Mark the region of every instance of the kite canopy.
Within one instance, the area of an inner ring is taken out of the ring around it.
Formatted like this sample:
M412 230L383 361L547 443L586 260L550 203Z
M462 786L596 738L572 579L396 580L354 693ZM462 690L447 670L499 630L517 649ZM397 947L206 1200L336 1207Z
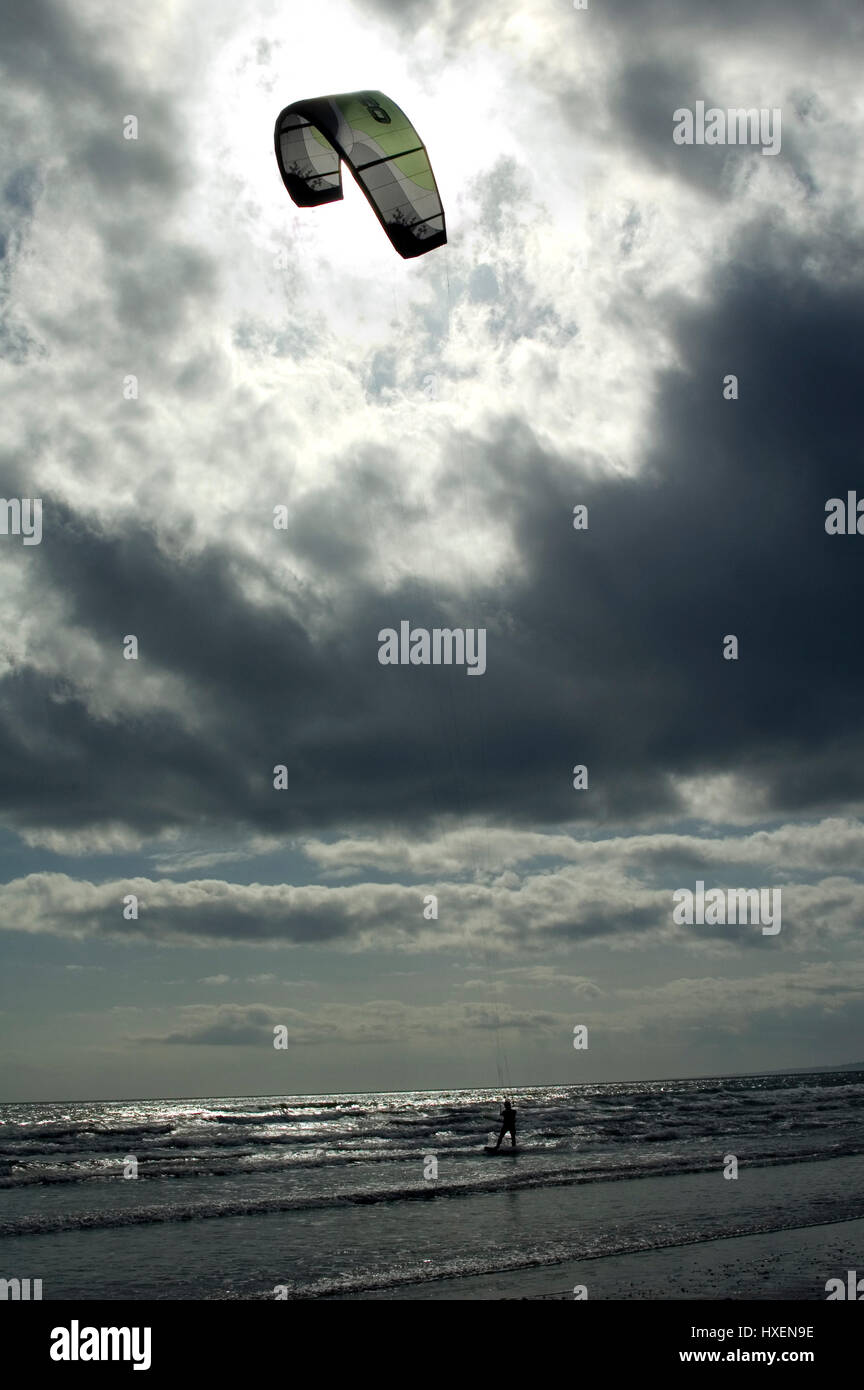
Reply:
M371 204L395 249L405 258L416 257L447 243L443 208L425 147L400 107L379 91L365 91L297 101L280 112L275 129L275 148L280 174L295 204L307 208L342 199L341 160L346 163Z

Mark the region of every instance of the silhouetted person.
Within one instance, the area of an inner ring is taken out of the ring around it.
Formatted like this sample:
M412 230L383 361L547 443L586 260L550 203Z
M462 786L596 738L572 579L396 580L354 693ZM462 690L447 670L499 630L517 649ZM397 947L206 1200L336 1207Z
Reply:
M512 1106L508 1097L504 1102L501 1112L501 1128L495 1150L499 1149L503 1138L506 1132L510 1134L512 1147L516 1148L516 1111Z

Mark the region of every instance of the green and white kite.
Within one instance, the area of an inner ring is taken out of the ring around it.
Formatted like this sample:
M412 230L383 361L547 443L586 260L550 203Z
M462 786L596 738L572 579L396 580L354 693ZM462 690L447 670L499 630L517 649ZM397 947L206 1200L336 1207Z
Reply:
M294 202L301 207L317 206L342 199L341 160L348 166L375 211L393 246L405 258L414 258L447 243L443 208L425 146L400 107L379 91L366 91L297 101L280 112L275 129L275 148L280 174Z

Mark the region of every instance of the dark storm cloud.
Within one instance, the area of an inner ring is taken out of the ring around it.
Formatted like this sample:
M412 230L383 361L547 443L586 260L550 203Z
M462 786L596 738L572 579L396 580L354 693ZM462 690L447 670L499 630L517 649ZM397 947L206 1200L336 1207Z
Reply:
M142 102L159 130L166 120L173 123L172 102L126 73L101 52L103 36L97 19L91 26L75 7L52 0L27 0L26 4L4 6L0 11L0 69L4 70L6 99L17 90L27 94L50 95L55 124L48 133L55 137L55 153L91 154L88 162L96 177L101 177L104 158L113 163L117 147L99 144L106 115L119 132L121 119L130 112L143 119ZM150 178L159 170L170 171L170 163L161 163L152 146L140 156ZM125 177L120 164L114 164L112 176ZM34 125L31 114L20 122L25 129ZM45 129L33 130L34 137L43 140ZM64 111L74 115L74 120L64 119ZM172 125L172 137L179 133Z
M24 112L30 112L25 98L49 94L55 123L53 156L61 152L76 160L64 176L77 179L89 171L96 181L136 178L152 184L174 180L176 165L167 152L179 143L169 100L126 79L116 65L101 56L98 24L91 29L72 8L45 0L28 0L28 4L3 7L0 11L0 63L11 120L41 145L46 133L40 122L16 108L13 93L25 97ZM129 113L151 124L149 145L136 152L140 156L136 173L122 155L130 143L122 140L121 121ZM74 120L63 119L64 110L74 113ZM152 140L164 139L161 153Z
M19 366L31 355L39 352L37 340L15 315L15 307L10 301L12 274L43 185L37 166L29 162L16 166L7 177L0 202L0 357Z
M15 169L6 181L3 191L3 202L11 207L28 216L32 215L42 186L42 181L38 169L32 164L26 164Z
M63 596L71 621L116 656L128 631L141 638L141 669L178 677L196 714L190 725L186 708L106 719L87 710L88 671L70 666L62 680L22 665L4 678L0 739L5 813L18 827L95 825L115 821L149 832L206 818L275 832L396 819L417 825L442 812L537 824L678 810L669 776L736 771L765 785L772 809L823 812L864 797L858 688L864 673L857 615L862 595L860 538L825 535L825 500L860 486L861 399L858 348L864 329L864 285L851 277L862 250L851 230L840 227L819 248L831 276L821 283L806 268L812 248L772 222L751 225L732 265L717 272L709 305L665 305L683 368L660 376L643 474L631 480L579 476L577 440L568 471L542 451L526 423L514 419L487 445L469 441L453 453L453 490L471 478L471 500L509 523L519 562L484 592L433 595L416 580L385 596L364 579L363 557L376 542L350 523L368 502L370 476L346 474L336 511L328 494L304 504L303 549L324 574L340 564L351 584L326 615L310 589L281 592L272 580L278 555L271 533L255 563L212 547L180 564L130 519L123 535L95 534L82 519L46 504L44 544L26 558L38 590ZM384 668L377 661L377 632L406 618L421 626L488 626L488 673L474 679L458 668ZM589 505L589 530L573 532L569 514L577 501ZM289 791L273 792L270 769L279 761L289 766ZM570 767L589 765L590 791L571 791ZM732 632L742 642L739 662L722 660L722 638ZM722 399L723 376L739 375L740 400ZM270 598L252 603L243 581L254 577Z
M572 484L571 499L590 504L590 531L568 535L551 520L569 501L559 479L538 460L527 469L517 461L522 449L500 447L501 499L509 491L523 556L535 558L528 587L510 606L536 642L546 629L546 652L567 652L574 688L571 745L600 774L593 784L605 806L623 813L638 798L668 806L661 770L695 773L733 768L766 779L775 808L813 809L862 796L860 723L852 693L862 674L862 657L853 619L862 594L857 538L829 538L824 531L824 502L859 482L858 443L862 421L854 346L864 325L862 283L830 289L805 273L806 247L768 224L752 227L735 265L718 273L711 307L676 312L675 336L684 370L667 374L660 383L645 474L634 482ZM854 240L839 228L833 245L820 248L844 275L855 263ZM741 638L741 661L721 660L721 639L729 632ZM741 400L723 401L721 384L727 371L740 375ZM545 702L543 726L554 729L555 715ZM545 759L538 733L536 772Z
M87 89L96 97L115 96L118 90L116 76L110 66L100 62L95 56L92 43L66 7L51 0L29 0L26 5L5 6L0 13L0 50L4 67L19 83L41 89L50 87L61 97Z
M706 34L737 35L746 40L759 36L781 44L791 33L821 46L844 46L852 40L864 38L864 15L857 0L772 0L590 0L586 11L575 11L570 0L566 0L560 10L572 10L575 43L580 35L576 25L591 25L614 31L619 42L630 35L635 49L649 42L672 44L678 38L684 43L692 40L695 29ZM404 32L415 32L423 23L445 36L450 45L459 46L473 26L499 21L511 11L497 0L479 0L470 6L441 0L431 5L425 0L371 0L371 8ZM542 6L537 6L531 17L540 23L548 17Z
M417 826L442 813L533 824L679 810L669 776L734 770L766 783L775 809L831 810L863 795L854 689L862 664L851 615L860 589L857 539L824 536L824 501L857 485L860 418L857 353L864 317L859 238L851 226L835 225L819 247L821 281L809 263L815 249L773 220L752 224L703 305L659 304L686 370L660 378L640 478L609 482L588 473L592 440L575 438L570 459L545 454L530 424L501 415L491 440L453 439L448 490L509 524L517 562L485 589L456 593L410 581L384 595L368 579L378 528L395 525L390 470L374 464L377 441L345 471L339 493L311 492L292 509L289 549L322 577L342 582L338 600L316 598L313 586L280 587L282 552L265 526L256 561L217 543L181 562L132 516L109 535L47 497L43 546L25 556L36 602L61 600L69 622L119 662L123 634L139 635L142 663L121 668L131 686L139 672L177 680L178 704L166 697L147 714L95 711L89 693L102 674L72 660L58 675L21 662L3 677L0 740L3 811L20 830L125 824L145 834L206 823L282 833L398 821ZM9 69L21 85L55 86L64 100L88 92L94 113L75 125L76 151L94 184L127 180L110 213L98 205L112 313L123 327L137 327L151 354L213 285L206 257L160 239L157 188L170 198L179 188L173 120L156 104L145 144L126 150L118 129L129 95L65 12L39 3L4 21ZM450 669L382 668L377 661L377 632L406 618L421 626L488 626L489 668L479 679ZM622 129L687 179L687 156L658 125L674 70L659 59L625 67L611 99ZM463 276L469 298L514 335L563 330L548 303L533 303L519 268L481 262ZM494 233L503 204L522 195L518 171L505 162L481 185L481 228ZM27 163L5 185L19 211L36 196L38 169ZM651 5L655 23L691 23L680 5ZM575 501L590 505L590 530L574 534L567 519ZM730 631L742 638L741 661L722 661L721 640ZM741 378L741 400L722 400L722 376L732 370ZM590 792L571 790L570 767L589 764ZM811 7L783 6L788 23L814 23ZM289 791L271 789L273 764L288 765ZM637 11L624 3L603 12L616 24ZM142 209L150 219L143 235L127 236ZM385 388L390 367L381 359L371 383ZM61 75L52 82L51 51L63 53ZM186 368L190 383L208 373L200 362Z
M738 31L746 38L770 36L781 42L790 32L807 36L823 45L832 43L845 44L851 37L864 37L864 17L856 0L826 0L818 5L809 0L656 0L609 0L593 7L591 11L602 23L618 29L628 28L640 44L649 35L661 36L679 31L690 33L696 28L720 34Z
M0 79L3 89L3 118L8 144L19 162L6 178L1 220L17 214L17 232L0 220L0 240L8 256L22 249L21 231L45 188L76 230L94 229L101 241L102 263L85 328L105 345L116 327L124 333L124 351L134 342L136 362L160 358L160 339L176 331L192 301L212 295L212 271L209 257L172 239L169 211L188 183L189 155L174 96L125 72L100 54L102 39L97 25L91 29L71 8L34 0L26 5L7 7L0 14ZM37 340L11 317L0 329L0 351L18 363L32 353ZM80 341L83 323L53 315L50 327L55 343ZM138 139L124 139L124 120L132 114L138 121ZM110 296L110 313L100 322L106 301L95 306L102 289ZM44 102L38 118L33 117L34 97Z
M695 110L697 101L704 101L706 109L755 108L755 102L743 99L740 83L725 90L716 78L701 71L695 62L675 56L636 61L621 68L609 92L610 114L614 122L615 140L633 145L643 159L672 178L692 183L702 193L721 200L735 195L740 179L758 171L757 161L781 159L793 169L806 190L812 194L816 186L789 116L797 113L784 83L772 96L770 110L780 109L780 152L766 157L757 145L678 145L673 141L674 112L679 109ZM561 102L576 132L579 124L577 105L583 98L565 93ZM773 117L771 129L776 133Z

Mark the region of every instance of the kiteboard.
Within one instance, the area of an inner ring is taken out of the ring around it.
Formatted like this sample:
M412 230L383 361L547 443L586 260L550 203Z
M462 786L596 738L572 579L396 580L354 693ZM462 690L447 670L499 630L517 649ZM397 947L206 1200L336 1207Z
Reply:
M489 1146L485 1146L483 1151L486 1155L505 1156L511 1156L520 1152L519 1147L496 1148Z

